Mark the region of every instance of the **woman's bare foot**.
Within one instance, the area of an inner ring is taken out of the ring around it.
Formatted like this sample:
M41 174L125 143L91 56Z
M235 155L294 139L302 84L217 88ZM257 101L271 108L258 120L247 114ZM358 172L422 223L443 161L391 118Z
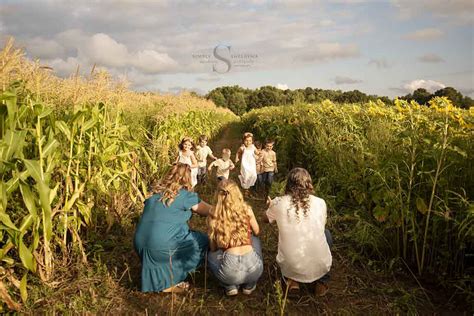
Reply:
M171 287L164 290L162 291L165 293L181 293L185 292L190 289L189 288L190 286L188 282L181 282Z

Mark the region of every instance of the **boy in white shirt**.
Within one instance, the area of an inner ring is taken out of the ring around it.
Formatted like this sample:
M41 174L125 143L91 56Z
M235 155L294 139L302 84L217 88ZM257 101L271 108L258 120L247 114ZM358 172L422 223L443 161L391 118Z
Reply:
M208 145L207 146L208 139L206 135L201 135L199 138L199 143L197 147L196 148L196 156L198 164L198 176L197 174L198 183L202 184L206 182L207 160L208 155L211 159L215 160L218 159L214 156L212 151Z
M226 148L222 150L222 158L216 160L210 164L208 169L210 173L213 167L217 167L217 179L220 181L224 179L228 179L229 177L229 171L234 169L235 167L234 163L230 160L231 154L231 150Z

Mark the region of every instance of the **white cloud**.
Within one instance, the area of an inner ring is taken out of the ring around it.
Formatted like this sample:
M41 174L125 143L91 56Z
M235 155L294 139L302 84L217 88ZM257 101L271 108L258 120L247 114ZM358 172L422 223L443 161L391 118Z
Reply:
M368 65L373 65L380 69L388 68L391 66L385 58L373 58L375 59L371 59L368 63Z
M64 60L60 58L56 58L51 60L47 60L43 62L48 66L51 67L56 74L60 76L65 77L69 76L76 72L77 68L77 67L81 67L81 63L77 58L71 57L69 57Z
M340 76L336 76L334 80L334 81L336 85L349 84L357 84L363 82L362 80L350 78L351 77Z
M355 57L359 56L359 50L356 44L343 44L335 42L327 42L325 43L320 43L315 45L310 49L302 53L300 57L302 61L323 61L332 59L345 58Z
M285 90L289 89L287 84L283 84L279 83L276 85L276 88L283 90Z
M177 66L177 62L171 58L168 54L164 53L159 53L153 50L143 50L131 55L129 58L131 58L131 64L145 73L158 73L162 71L172 69Z
M418 57L417 60L424 63L440 63L445 62L445 60L437 54L429 53Z
M391 0L392 5L398 9L399 16L404 19L415 18L423 14L431 14L438 18L450 20L456 23L467 23L472 24L474 21L474 1L470 0L452 0L448 1L444 0L419 0L415 1L411 0Z
M421 29L407 34L403 37L406 39L418 41L416 40L423 40L421 41L428 40L432 40L437 39L443 36L444 33L440 30L436 28L424 28L426 29Z
M26 43L27 47L27 51L30 56L34 58L41 58L47 59L56 57L60 57L64 56L65 52L65 48L56 41L55 40L40 38L42 37L35 37Z
M417 89L422 88L423 88L430 92L435 92L435 91L446 87L446 85L440 82L439 82L432 80L417 79L410 82L404 85L403 87L406 91L411 92L412 92Z

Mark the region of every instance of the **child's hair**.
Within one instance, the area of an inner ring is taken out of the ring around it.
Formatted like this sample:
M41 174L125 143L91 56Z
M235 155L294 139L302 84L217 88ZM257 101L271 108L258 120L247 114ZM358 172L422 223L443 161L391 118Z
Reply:
M311 177L307 170L303 168L295 168L290 171L288 175L286 184L285 193L291 196L292 203L295 209L297 219L299 215L298 213L300 209L304 209L302 210L305 217L310 208L309 202L309 195L313 192L313 188L312 181Z
M189 165L181 163L176 163L165 175L160 182L154 185L152 189L154 193L158 193L162 195L161 200L167 207L171 204L181 188L188 190L192 189L191 174L191 169Z
M190 142L192 146L192 148L193 150L195 146L193 141L192 138L188 137L184 137L181 141L178 146L180 150L183 150L184 148L184 143L186 142Z
M243 134L242 142L243 140L243 142L248 138L252 138L253 141L253 134L249 132L247 132Z
M199 138L199 142L206 141L208 140L208 137L205 135L200 135Z
M265 141L265 145L270 144L274 144L274 140L270 139L266 139Z
M254 144L257 149L262 149L262 145L260 141L254 141Z
M216 195L217 199L216 206L211 209L207 219L209 239L215 242L218 248L225 249L248 244L249 240L249 223L250 219L248 211L250 207L244 200L241 192L238 186L234 181L225 179L219 182Z
M230 157L231 153L231 150L227 148L224 148L222 151L222 153L223 155L228 154Z

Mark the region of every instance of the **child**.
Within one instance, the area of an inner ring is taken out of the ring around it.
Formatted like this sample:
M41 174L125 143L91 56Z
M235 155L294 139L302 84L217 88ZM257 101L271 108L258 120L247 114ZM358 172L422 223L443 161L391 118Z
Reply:
M195 147L190 137L184 137L181 141L179 145L179 154L176 160L176 162L187 164L191 167L191 182L193 189L197 182L198 164L192 149Z
M274 174L278 172L276 158L276 154L273 150L274 142L273 140L266 140L264 149L262 152L262 179L263 185L266 191L267 196L273 182Z
M313 190L311 176L304 168L295 168L289 172L284 196L273 199L268 198L269 207L266 213L267 219L270 223L277 222L279 232L278 251L276 260L286 281L290 292L299 291L299 283L311 283L317 280L314 293L318 296L324 296L328 290L329 271L332 263L330 248L332 242L332 238L328 230L324 230L327 218L327 210L325 201L311 194Z
M243 138L243 143L239 149L236 155L236 163L240 161L239 157L241 157L241 166L239 178L242 187L247 195L248 193L248 189L254 185L256 181L257 177L256 166L256 149L253 143L253 133L245 132Z
M239 287L242 287L243 294L250 295L256 288L256 284L263 271L263 260L260 240L256 237L252 235L252 231L255 235L259 235L259 226L252 210L250 206L244 202L243 197L236 183L230 180L222 180L218 185L216 206L211 209L207 219L210 248L208 255L208 264L212 272L220 282L225 289L226 295L231 296L237 295Z
M206 182L207 160L208 156L214 160L218 159L213 155L213 154L212 150L210 148L207 144L208 139L206 135L201 135L199 138L199 144L196 148L196 156L198 163L198 172L197 176L198 182L202 184Z
M262 162L263 156L262 145L259 141L255 141L254 143L256 148L256 164L257 178L255 188L256 186L256 191L258 191L262 188L263 184L263 171Z
M226 148L222 150L222 158L216 160L210 164L208 169L210 173L213 167L217 167L217 178L220 182L224 179L228 179L229 177L229 171L234 169L236 167L230 159L231 155L231 150Z

